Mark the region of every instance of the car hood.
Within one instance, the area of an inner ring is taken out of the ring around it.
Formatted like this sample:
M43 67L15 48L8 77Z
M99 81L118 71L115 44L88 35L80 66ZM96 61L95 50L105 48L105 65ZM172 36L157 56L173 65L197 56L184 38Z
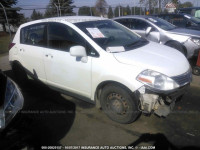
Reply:
M182 28L176 28L167 32L174 33L184 35L192 36L196 36L200 37L200 31L190 29Z
M184 73L188 71L190 67L188 61L183 54L176 50L172 48L162 45L152 42L150 42L150 43L142 47L132 50L124 52L117 53L113 53L114 57L120 62L126 64L133 65L139 67L140 67L144 70L146 69L150 69L161 73L166 75L170 77L172 76L176 76Z

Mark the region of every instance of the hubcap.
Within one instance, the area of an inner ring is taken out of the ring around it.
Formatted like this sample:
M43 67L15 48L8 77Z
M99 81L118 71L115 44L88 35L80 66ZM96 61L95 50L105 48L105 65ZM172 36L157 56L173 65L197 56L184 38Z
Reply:
M127 101L119 94L113 93L111 93L107 98L107 107L110 108L111 111L117 114L122 115L126 114L128 107Z
M195 73L198 74L199 72L198 68L197 70L196 68Z
M194 74L196 75L200 75L200 68L199 67L195 67L193 70Z

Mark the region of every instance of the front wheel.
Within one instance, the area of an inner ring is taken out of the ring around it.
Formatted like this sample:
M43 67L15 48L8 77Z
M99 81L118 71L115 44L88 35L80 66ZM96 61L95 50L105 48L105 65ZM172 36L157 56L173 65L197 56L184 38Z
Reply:
M131 92L128 92L123 86L111 84L106 86L105 86L102 91L100 98L100 102L103 110L110 119L117 122L125 124L130 123L136 120L140 113L139 109L138 111L139 100L138 100L132 96Z
M193 68L193 74L199 76L200 76L200 67L196 66Z

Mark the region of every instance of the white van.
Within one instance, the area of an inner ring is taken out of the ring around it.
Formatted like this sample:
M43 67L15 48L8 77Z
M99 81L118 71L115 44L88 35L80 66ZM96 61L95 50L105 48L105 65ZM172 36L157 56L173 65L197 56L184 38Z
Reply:
M27 73L34 78L38 79L52 88L63 93L65 93L93 103L101 107L109 118L120 123L132 123L138 116L142 112L149 114L153 112L160 116L166 116L173 107L176 100L184 94L191 81L191 72L189 63L183 54L172 48L142 39L141 37L122 25L111 20L98 17L74 16L72 17L64 17L44 19L26 23L20 26L10 47L9 58L12 68L18 80L24 83L27 79Z

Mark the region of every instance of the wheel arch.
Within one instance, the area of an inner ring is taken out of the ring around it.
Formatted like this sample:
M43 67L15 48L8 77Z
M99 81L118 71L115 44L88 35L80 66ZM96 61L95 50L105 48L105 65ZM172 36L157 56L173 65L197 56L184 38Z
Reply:
M22 66L22 64L17 60L12 61L10 63L12 68L14 65L18 65Z
M102 91L102 89L106 86L110 84L114 84L124 88L130 93L134 93L130 90L130 88L119 82L110 80L106 80L108 81L104 81L99 84L98 85L95 91L94 96L95 102L97 107L100 108L101 107L100 102L100 95Z
M163 44L167 46L167 44L172 43L177 43L181 45L183 47L184 51L184 52L186 55L187 57L187 49L183 44L178 41L174 40L170 40L166 42Z

